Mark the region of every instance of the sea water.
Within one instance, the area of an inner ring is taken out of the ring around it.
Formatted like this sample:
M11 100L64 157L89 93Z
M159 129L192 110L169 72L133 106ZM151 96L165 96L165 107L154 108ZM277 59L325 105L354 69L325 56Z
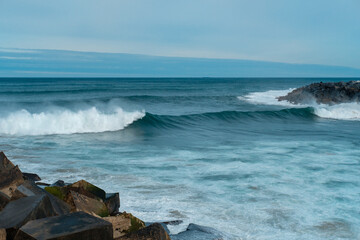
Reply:
M143 79L4 79L0 80L0 148L22 171L39 173L44 182L51 183L59 179L69 182L84 179L95 184L109 192L121 192L121 211L127 211L146 221L183 220L183 224L169 227L173 234L186 229L188 222L213 227L225 233L225 238L234 239L360 239L360 104L350 103L331 106L314 104L305 106L276 101L276 97L284 95L293 89L314 82L358 80L352 79L159 79L152 78Z

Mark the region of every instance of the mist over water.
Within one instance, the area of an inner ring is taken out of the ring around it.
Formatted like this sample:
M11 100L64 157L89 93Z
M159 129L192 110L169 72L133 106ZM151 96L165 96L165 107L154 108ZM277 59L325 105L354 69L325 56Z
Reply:
M0 149L24 171L37 172L46 183L62 179L69 182L84 179L94 183L108 191L121 192L121 210L130 212L146 221L169 220L183 220L184 224L169 229L174 233L184 230L189 222L214 227L228 234L229 239L359 239L360 213L360 140L360 107L356 102L331 106L314 104L305 106L276 101L276 97L283 95L295 88L314 82L325 81L329 79L0 79ZM351 79L330 79L333 81L347 81Z

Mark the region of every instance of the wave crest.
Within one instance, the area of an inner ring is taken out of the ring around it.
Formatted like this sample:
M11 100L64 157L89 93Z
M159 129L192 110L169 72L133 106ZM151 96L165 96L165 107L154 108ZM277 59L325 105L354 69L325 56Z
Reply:
M100 111L95 107L88 108L90 109L76 111L66 110L61 110L50 112L31 113L24 109L12 113L4 118L0 118L0 134L15 135L40 135L63 134L86 133L95 133L109 131L116 131L121 130L135 121L145 116L144 111L125 112L120 106L116 108L110 113L105 113Z

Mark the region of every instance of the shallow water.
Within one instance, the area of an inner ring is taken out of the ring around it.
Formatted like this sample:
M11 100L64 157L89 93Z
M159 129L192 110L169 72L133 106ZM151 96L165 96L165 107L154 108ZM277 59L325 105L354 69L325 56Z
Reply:
M170 229L174 233L184 230L189 222L214 227L239 239L360 239L360 140L360 108L358 104L296 106L278 102L275 97L285 94L294 88L318 81L346 81L350 79L0 79L0 148L24 171L32 171L38 173L44 181L51 182L61 179L70 182L81 179L85 179L98 185L108 191L119 191L121 196L121 209L130 212L146 221L181 219L185 223Z

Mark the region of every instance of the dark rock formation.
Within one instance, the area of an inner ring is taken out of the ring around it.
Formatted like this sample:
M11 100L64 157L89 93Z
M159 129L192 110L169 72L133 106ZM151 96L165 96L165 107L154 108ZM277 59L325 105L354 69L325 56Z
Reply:
M174 240L186 240L190 239L195 240L215 240L232 239L233 237L225 234L215 229L208 227L198 225L194 224L189 224L189 225L186 231L180 233L175 235L171 235L171 239Z
M118 212L119 213L120 204L120 200L119 193L106 193L106 198L104 202L106 205L108 209L109 213L111 216L115 216Z
M63 240L74 240L72 239L81 240L113 240L113 232L111 223L90 215L83 212L78 212L56 217L47 218L31 221L22 227L20 229L14 240L38 240L42 239Z
M43 218L53 216L57 215L56 214L52 207L49 197L45 195L33 195L35 196L25 197L15 201L12 201L6 205L6 206L0 213L0 228L5 228L7 232L8 237L13 238L19 228L31 220Z
M26 173L24 172L22 173L23 175L24 180L30 180L35 182L36 181L40 181L41 179L37 174L31 173Z
M349 82L323 83L315 83L296 89L289 93L285 96L278 97L278 101L287 101L294 104L309 104L313 102L320 104L328 104L330 105L342 103L356 102L360 102L360 81L351 81Z
M119 238L116 238L116 240L171 240L168 234L162 226L162 225L158 223L155 223L145 228L138 230L138 231L127 234Z

